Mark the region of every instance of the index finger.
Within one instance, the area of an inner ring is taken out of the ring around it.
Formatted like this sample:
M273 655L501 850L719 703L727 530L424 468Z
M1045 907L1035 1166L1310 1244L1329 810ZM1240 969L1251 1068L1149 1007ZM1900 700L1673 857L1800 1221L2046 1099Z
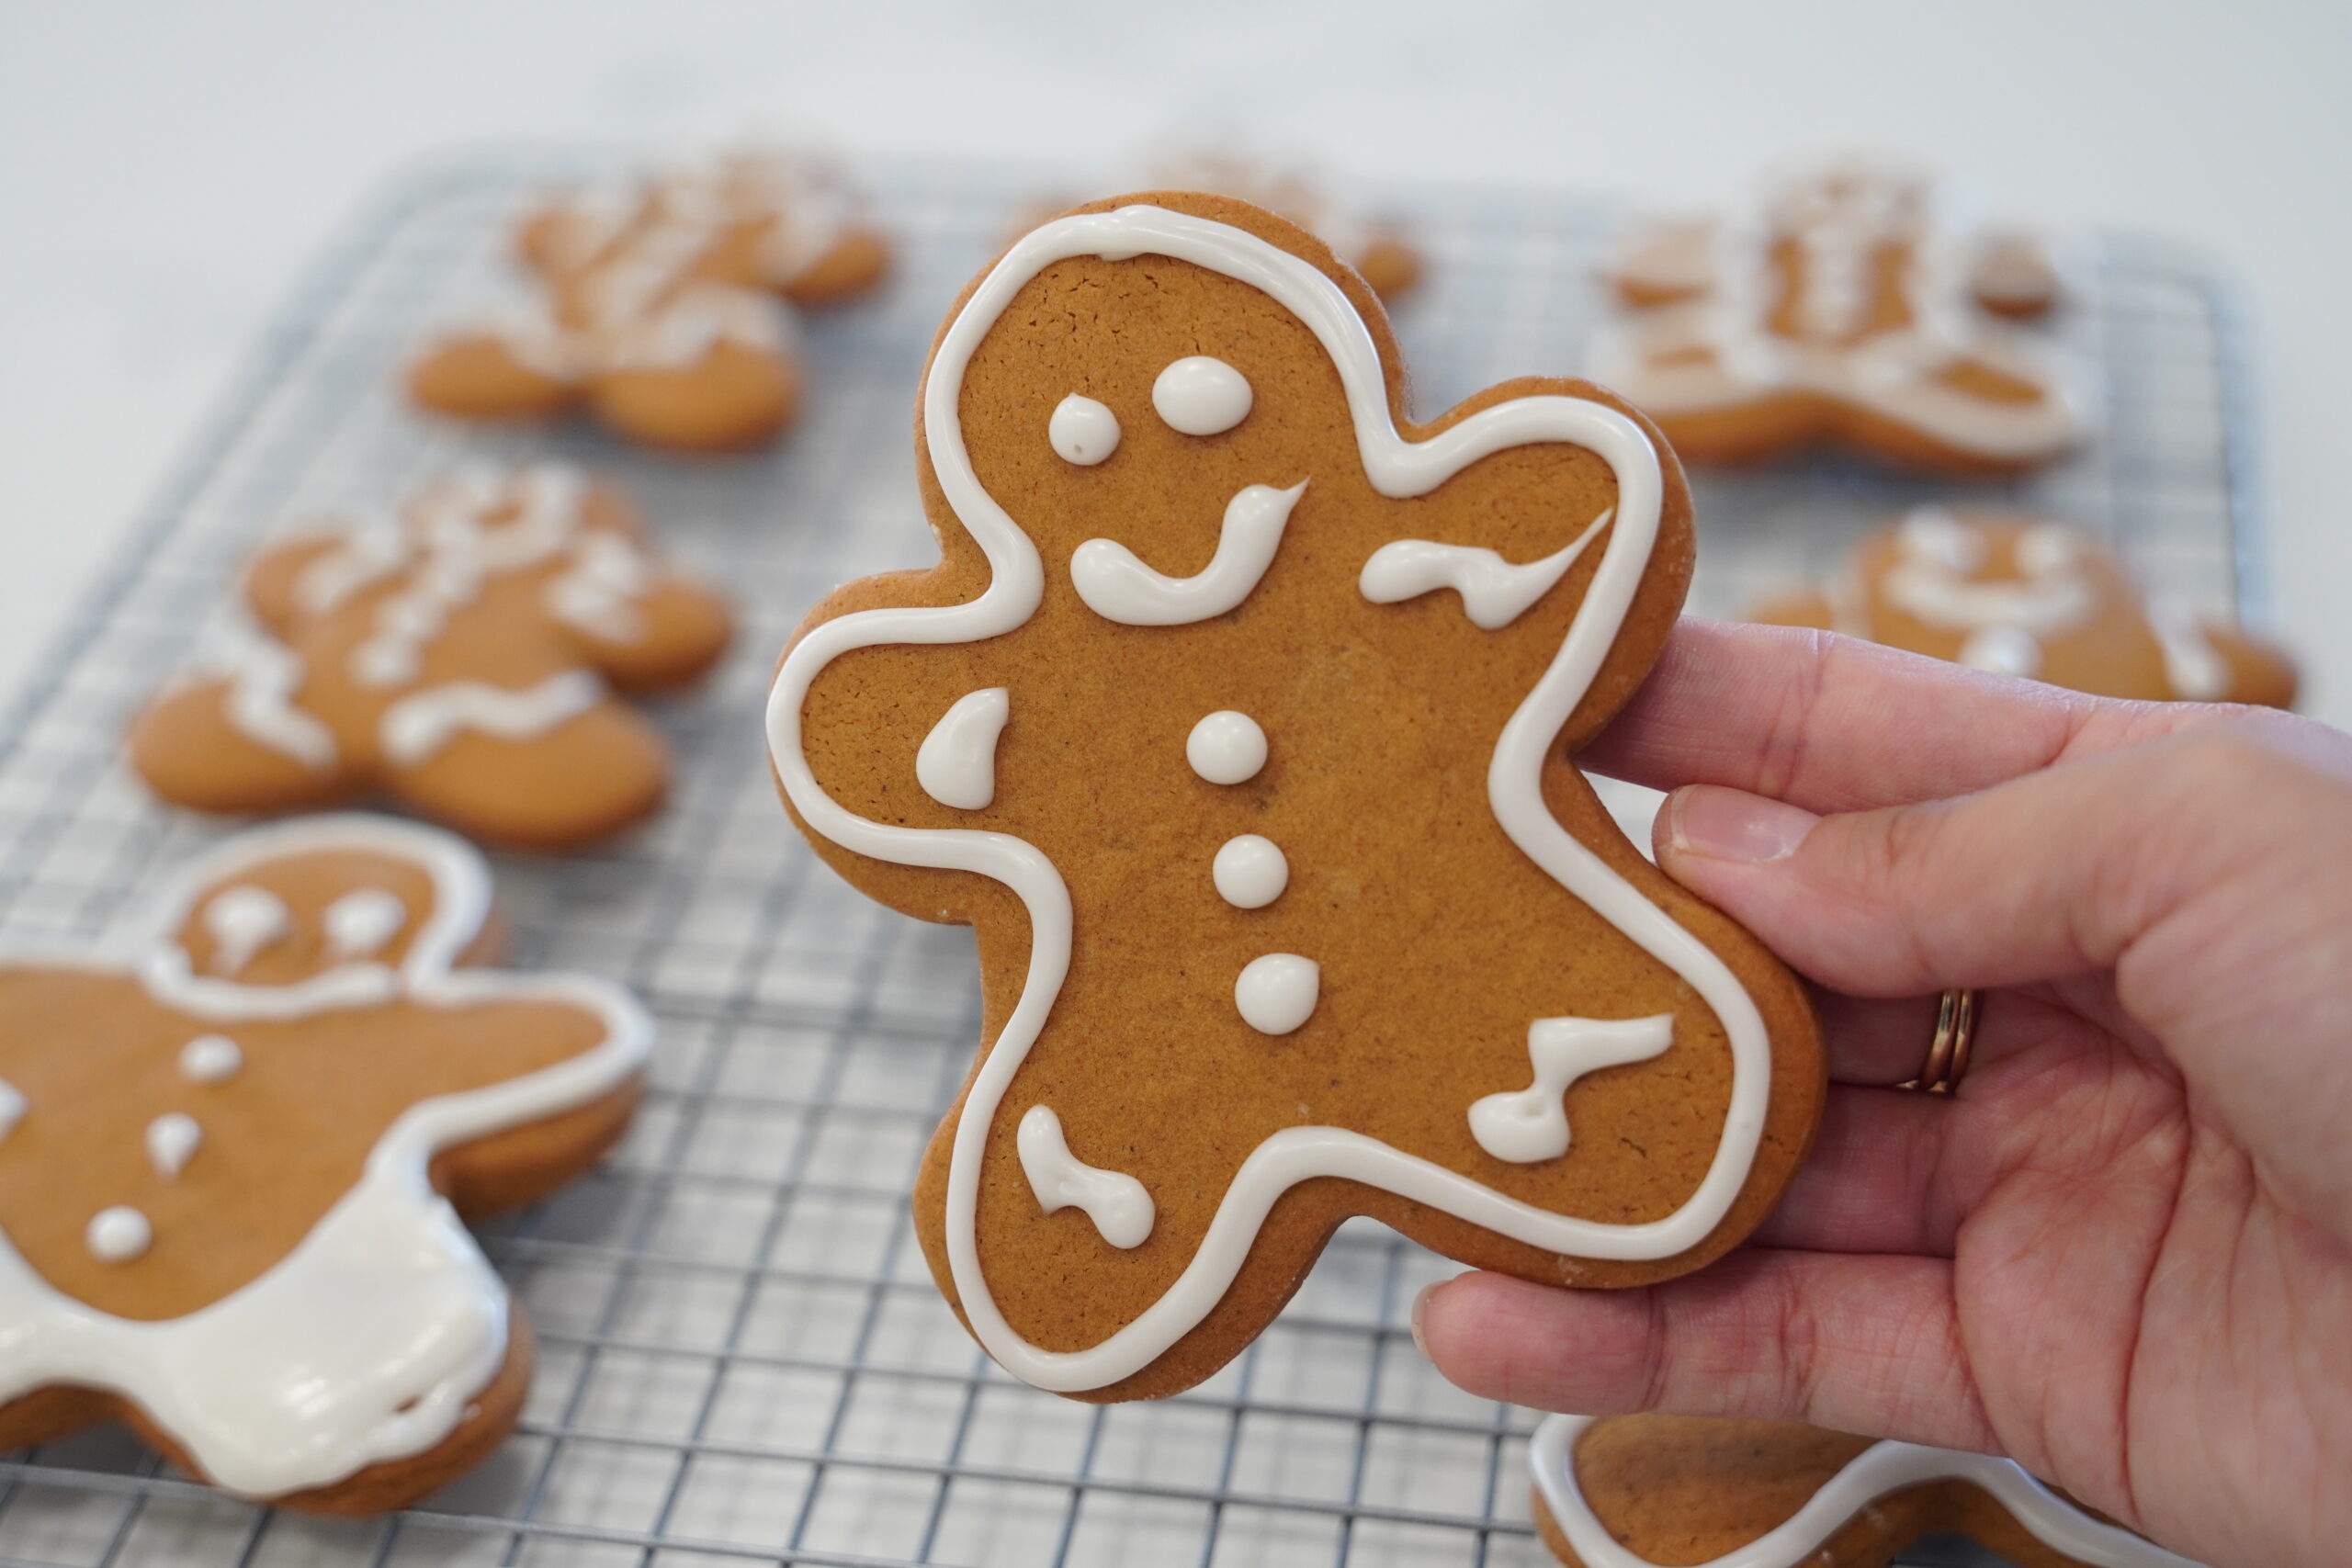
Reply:
M1576 760L1586 770L1664 790L1700 783L1727 785L1826 813L1868 809L1963 794L2081 756L2169 734L2227 711L2197 704L2156 704L2098 698L1985 672L1826 632L1685 618L1672 631L1657 665L1626 709Z

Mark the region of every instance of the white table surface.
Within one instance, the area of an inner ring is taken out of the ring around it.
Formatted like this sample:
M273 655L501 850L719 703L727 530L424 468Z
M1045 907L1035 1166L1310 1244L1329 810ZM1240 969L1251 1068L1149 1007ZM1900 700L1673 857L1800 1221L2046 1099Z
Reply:
M755 122L810 130L842 149L1102 162L1176 128L1229 129L1363 175L1597 186L1690 202L1724 195L1764 157L1832 142L1906 148L1949 171L1980 208L2047 222L2128 224L2202 243L2240 277L2256 322L2276 624L2306 659L2310 712L2352 723L2352 641L2339 597L2352 575L2352 527L2337 457L2352 360L2351 6L2256 0L2222 5L1987 0L1934 9L1874 0L1780 8L1748 0L1613 6L1186 0L1148 7L1044 0L928 8L876 4L415 0L363 10L307 0L209 0L204 5L0 0L0 694L25 679L74 594L120 536L289 279L374 182L414 157L468 141L525 137L665 142Z

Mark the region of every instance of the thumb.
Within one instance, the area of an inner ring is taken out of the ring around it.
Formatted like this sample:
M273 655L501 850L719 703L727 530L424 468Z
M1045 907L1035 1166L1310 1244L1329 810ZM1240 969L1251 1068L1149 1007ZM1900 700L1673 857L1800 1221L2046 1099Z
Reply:
M1828 988L1858 996L1910 997L1947 987L2018 985L2109 968L2142 933L2246 853L2241 835L2260 826L2242 806L2248 746L2238 724L2222 724L2058 765L1952 798L1826 817L1741 790L1698 784L1674 793L1655 829L1660 864L1679 881L1740 920L1792 964Z

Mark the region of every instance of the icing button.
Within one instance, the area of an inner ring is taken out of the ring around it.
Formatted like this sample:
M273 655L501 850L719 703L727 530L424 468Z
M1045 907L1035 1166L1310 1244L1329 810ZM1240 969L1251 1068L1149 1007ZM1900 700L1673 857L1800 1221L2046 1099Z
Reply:
M1290 870L1283 852L1269 839L1250 833L1228 840L1216 852L1211 872L1216 891L1228 903L1239 908L1255 909L1272 903L1286 888Z
M1247 715L1232 710L1221 710L1204 716L1192 729L1186 742L1186 758L1196 774L1209 783L1230 785L1247 782L1263 769L1268 754L1268 740L1261 728Z
M1245 1021L1261 1033L1283 1036L1295 1031L1312 1015L1319 998L1319 965L1314 961L1291 953L1272 953L1261 956L1245 966L1236 982L1234 999Z
M237 1074L243 1063L243 1052L234 1041L220 1034L205 1034L187 1041L179 1053L178 1065L182 1075L193 1082L209 1084L222 1082Z
M127 1263L146 1253L153 1241L153 1228L147 1217L136 1209L126 1206L111 1206L94 1214L85 1230L85 1245L94 1258L109 1263Z

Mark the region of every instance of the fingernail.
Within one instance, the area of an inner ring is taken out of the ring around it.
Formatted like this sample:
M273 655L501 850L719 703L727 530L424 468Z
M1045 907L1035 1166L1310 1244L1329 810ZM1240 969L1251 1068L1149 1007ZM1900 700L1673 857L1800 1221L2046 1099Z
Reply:
M1417 1293L1410 1309L1410 1325L1412 1337L1417 1348L1426 1359L1429 1354L1424 1336L1424 1320L1429 1303L1442 1281L1426 1285Z
M1677 791L1670 798L1668 814L1669 845L1676 852L1737 863L1760 863L1781 860L1794 852L1819 818L1814 814L1786 804L1729 787L1694 785Z

